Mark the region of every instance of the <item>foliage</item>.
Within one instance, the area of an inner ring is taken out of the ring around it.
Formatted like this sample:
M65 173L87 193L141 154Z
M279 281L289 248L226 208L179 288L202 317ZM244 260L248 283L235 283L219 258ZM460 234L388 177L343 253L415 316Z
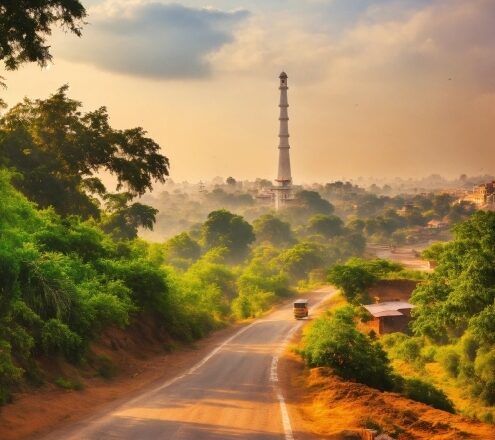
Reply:
M137 238L138 234L138 228L142 227L146 229L153 230L153 226L156 220L157 209L137 202L129 204L133 197L132 193L121 193L119 194L107 194L103 196L106 201L106 210L101 222L101 227L103 231L110 234L117 239L124 239L128 240Z
M12 70L18 68L23 62L36 62L42 66L51 60L50 46L46 44L46 37L51 34L53 25L59 25L77 35L81 36L81 26L86 15L83 5L77 0L24 0L20 2L13 2L6 0L1 0L0 5L0 53L0 60L3 60L7 69Z
M407 275L403 270L403 266L397 263L381 259L366 260L359 258L351 258L344 264L337 264L331 267L328 273L328 281L341 289L347 299L351 302L360 302L366 299L366 289L372 286L378 279L394 278L394 275Z
M141 195L151 187L154 180L163 182L168 173L168 159L160 154L160 146L147 136L141 127L118 131L110 126L107 110L103 107L83 114L80 109L83 104L67 97L68 86L64 86L47 99L33 101L26 99L9 110L0 120L0 165L16 169L19 174L15 176L15 185L30 199L43 208L53 206L60 215L77 214L86 217L99 216L99 203L95 195L106 195L106 188L95 175L100 171L105 170L117 178L119 190L125 187L130 195Z
M455 413L455 409L452 402L443 391L438 389L432 384L416 378L409 378L403 380L401 393L406 397L413 400L424 403L438 409L452 413Z
M205 245L206 249L210 249L218 247L225 247L233 258L237 259L241 259L246 256L248 250L248 246L256 239L253 231L253 227L240 216L232 213L224 209L220 210L209 213L207 221L202 225L202 238Z
M309 219L308 226L309 231L315 234L319 234L327 238L329 238L343 234L343 221L337 216L333 215L329 215L317 214Z
M347 299L351 302L359 301L365 293L365 289L369 287L377 280L376 276L371 273L363 267L354 265L343 265L337 264L330 269L328 275L328 281L340 289Z
M253 223L254 231L257 241L261 242L266 241L270 242L273 246L286 246L294 243L295 237L290 224L271 214L266 214L256 219Z
M197 241L193 240L186 231L171 238L164 244L164 248L167 259L171 262L183 261L191 263L198 259L201 253L201 248Z
M287 273L293 280L299 280L305 278L312 270L323 266L323 255L324 249L320 246L311 242L300 242L292 247L281 252L277 259L283 271Z
M357 330L354 321L354 309L348 305L336 310L332 315L328 314L316 320L304 337L304 347L301 353L310 366L327 366L332 368L337 374L345 379L354 380L382 390L388 390L393 388L393 377L387 356L379 342L373 341L367 336Z

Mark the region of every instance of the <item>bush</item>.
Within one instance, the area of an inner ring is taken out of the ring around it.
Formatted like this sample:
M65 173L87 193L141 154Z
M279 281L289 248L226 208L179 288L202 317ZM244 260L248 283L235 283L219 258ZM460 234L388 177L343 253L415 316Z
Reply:
M64 355L67 360L72 361L78 361L82 357L84 349L82 340L80 336L70 330L68 326L57 319L49 319L43 326L41 334L42 347L45 353L49 355Z
M460 367L460 356L454 347L448 346L439 349L437 353L437 359L447 373L451 377L456 377L459 375Z
M346 306L335 311L333 315L328 314L316 320L307 332L304 338L304 347L300 352L311 367L324 366L331 367L337 374L345 379L354 380L376 388L384 390L393 388L393 377L387 356L379 342L373 341L367 336L357 330L354 323L354 311L352 307Z
M410 379L409 378L403 380L401 393L406 397L416 401L424 403L438 409L452 413L455 413L454 405L442 390L437 389L434 385L416 378Z
M421 356L421 350L423 346L423 341L419 338L410 337L402 333L391 333L393 334L386 335L382 337L382 342L385 347L392 358L400 359L410 363L418 364L418 363L422 364L424 362Z

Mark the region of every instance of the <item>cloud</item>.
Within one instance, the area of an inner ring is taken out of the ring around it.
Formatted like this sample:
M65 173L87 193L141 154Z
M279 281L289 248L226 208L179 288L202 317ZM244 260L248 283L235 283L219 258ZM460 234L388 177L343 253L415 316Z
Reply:
M339 91L354 90L359 83L364 83L367 87L376 82L402 84L443 80L453 77L462 82L463 86L487 91L492 90L495 84L495 56L495 2L491 0L377 0L363 0L352 2L337 0L327 3L312 0L306 14L297 15L290 11L282 12L276 17L252 17L239 27L234 41L224 46L210 56L216 69L227 72L259 72L264 75L270 69L274 71L282 67L308 81L329 82L334 89ZM319 26L318 22L325 22L325 26ZM329 31L330 27L339 31Z
M83 37L76 41L64 38L57 47L58 55L65 59L92 64L104 70L132 75L159 79L198 78L208 76L210 69L206 56L232 41L234 29L250 14L245 10L225 11L209 8L196 8L184 6L180 4L168 4L156 2L136 2L130 3L108 1L90 10L89 23L85 28Z

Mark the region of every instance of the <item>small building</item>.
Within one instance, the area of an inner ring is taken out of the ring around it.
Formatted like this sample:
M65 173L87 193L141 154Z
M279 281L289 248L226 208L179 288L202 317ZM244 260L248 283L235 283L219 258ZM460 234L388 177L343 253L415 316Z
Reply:
M411 319L411 309L415 307L408 302L402 301L389 301L368 305L363 305L364 308L370 313L373 318L368 324L369 327L375 331L379 335L396 332L408 332L408 325Z

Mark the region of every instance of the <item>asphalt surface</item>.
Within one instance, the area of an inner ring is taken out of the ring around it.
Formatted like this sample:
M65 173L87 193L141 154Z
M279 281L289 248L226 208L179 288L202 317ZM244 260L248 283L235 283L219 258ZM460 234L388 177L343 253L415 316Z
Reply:
M277 356L293 330L302 322L293 319L291 303L243 328L220 345L197 364L181 375L162 384L116 407L109 409L90 418L50 434L43 440L79 440L83 439L100 440L124 439L129 440L216 440L220 439L267 440L297 440L297 432L293 434L281 390L277 382ZM314 292L307 296L310 300L310 313L320 302L333 294L335 289L328 287Z

